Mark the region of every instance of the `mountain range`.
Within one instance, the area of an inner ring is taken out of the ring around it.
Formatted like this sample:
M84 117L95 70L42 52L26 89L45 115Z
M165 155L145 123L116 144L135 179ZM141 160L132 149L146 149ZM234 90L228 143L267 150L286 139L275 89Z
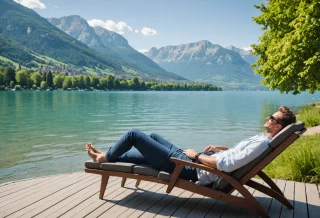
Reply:
M190 80L202 82L212 83L216 85L221 86L225 89L263 89L264 87L260 85L261 75L254 75L253 69L249 65L256 61L255 57L250 54L250 51L246 51L232 46L225 48L219 45L210 42L206 40L202 40L202 41L174 46L167 46L159 48L152 48L144 54L166 70L173 72Z
M146 78L160 80L163 78L166 78L166 80L175 79L185 79L172 73L164 70L151 60L141 53L132 48L128 43L128 41L121 35L103 28L101 27L96 27L94 28L89 25L86 20L77 15L76 15L59 18L52 18L48 19L48 21L69 35L105 56L115 61L121 62L122 65L129 68L137 69L143 76L141 77Z
M12 60L25 66L29 64L46 64L53 61L59 64L71 65L75 67L83 68L89 70L93 73L98 71L106 74L110 73L124 77L128 77L137 76L142 79L147 80L185 80L185 79L172 73L166 71L160 67L155 63L138 52L129 51L128 54L135 57L131 62L127 60L128 58L111 50L107 45L103 46L103 37L105 38L105 32L99 31L103 36L100 38L90 26L87 26L88 30L92 32L95 39L91 40L92 44L96 40L101 43L100 51L94 49L86 45L86 41L82 42L69 35L53 25L46 19L42 17L32 10L25 7L11 0L0 0L0 36L1 40L0 55L8 59ZM126 50L130 50L131 47L127 44ZM127 43L123 36L122 40ZM84 21L85 25L88 22ZM143 59L140 62L139 58Z
M261 75L254 75L253 69L249 66L258 59L249 52L232 46L224 47L205 40L197 42L151 49L143 54L132 48L123 36L100 27L91 27L86 20L77 15L45 19L32 10L22 6L11 0L0 0L0 60L4 57L24 66L29 66L45 65L49 62L61 65L67 65L80 68L88 73L113 74L128 78L135 76L144 80L171 81L193 81L210 83L228 89L265 89L260 85Z

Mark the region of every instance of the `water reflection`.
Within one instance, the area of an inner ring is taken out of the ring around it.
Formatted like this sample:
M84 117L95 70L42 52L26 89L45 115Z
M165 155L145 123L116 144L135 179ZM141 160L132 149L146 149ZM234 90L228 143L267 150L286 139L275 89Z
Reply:
M149 133L154 132L158 133L182 148L195 148L199 151L209 144L217 144L231 146L243 139L256 134L262 130L262 126L265 121L265 117L277 110L280 105L286 105L294 108L312 101L320 100L320 94L310 95L304 93L298 96L286 95L281 95L275 92L0 92L0 136L1 140L0 149L0 182L42 175L83 170L83 161L88 159L84 149L85 142L92 142L103 151L113 145L129 128L138 128Z

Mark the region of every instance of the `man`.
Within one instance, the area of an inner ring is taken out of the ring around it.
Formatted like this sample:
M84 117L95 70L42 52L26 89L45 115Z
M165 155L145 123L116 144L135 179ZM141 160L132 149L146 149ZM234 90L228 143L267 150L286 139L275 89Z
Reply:
M170 156L191 162L196 161L213 168L216 168L221 171L231 172L247 164L262 154L266 150L271 139L282 129L288 125L296 122L296 118L292 111L285 106L281 106L277 112L266 118L266 123L264 124L265 132L244 140L240 142L232 148L221 146L216 146L210 145L205 148L204 151L199 153L193 149L181 150L160 136L156 134L147 135L140 131L134 129L130 130L112 147L105 153L99 151L93 147L91 143L86 144L86 149L90 157L97 162L128 162L140 164L147 164L156 169L172 173L176 165L170 161ZM189 166L185 166L182 170L179 176L184 179L196 181L203 186L219 180L219 176L206 171L193 168Z

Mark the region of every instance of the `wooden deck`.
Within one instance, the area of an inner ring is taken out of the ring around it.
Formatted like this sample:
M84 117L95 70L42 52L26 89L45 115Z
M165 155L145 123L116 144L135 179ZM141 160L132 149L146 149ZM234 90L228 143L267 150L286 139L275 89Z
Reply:
M257 215L246 210L223 203L191 192L176 188L169 194L165 193L166 188L164 185L147 182L142 182L137 190L134 186L136 181L128 179L125 188L120 187L121 182L120 178L111 177L105 193L104 200L99 200L100 176L92 174L86 174L82 172L77 173L67 174L17 181L0 184L0 217L97 217L101 216L110 218L117 217L191 217L199 218L204 217L257 217ZM277 201L261 193L250 188L249 189L268 212L270 217L302 218L306 217L315 218L320 218L320 199L319 194L320 186L290 181L276 180L277 185L282 189L295 208L294 210L289 210Z

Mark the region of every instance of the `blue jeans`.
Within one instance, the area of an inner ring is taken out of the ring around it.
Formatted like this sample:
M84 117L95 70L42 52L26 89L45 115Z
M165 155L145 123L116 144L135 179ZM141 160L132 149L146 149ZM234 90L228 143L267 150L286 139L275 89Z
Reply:
M136 129L130 129L127 133L123 135L117 143L106 152L106 159L110 162L125 162L141 164L146 164L158 170L167 172L172 173L175 167L174 163L170 161L170 157L174 157L180 159L190 162L193 161L185 155L182 150L178 148L172 144L168 141L157 134L153 133L148 135ZM198 181L196 170L195 168L189 166L185 166L182 170L179 176L184 179L189 180Z

